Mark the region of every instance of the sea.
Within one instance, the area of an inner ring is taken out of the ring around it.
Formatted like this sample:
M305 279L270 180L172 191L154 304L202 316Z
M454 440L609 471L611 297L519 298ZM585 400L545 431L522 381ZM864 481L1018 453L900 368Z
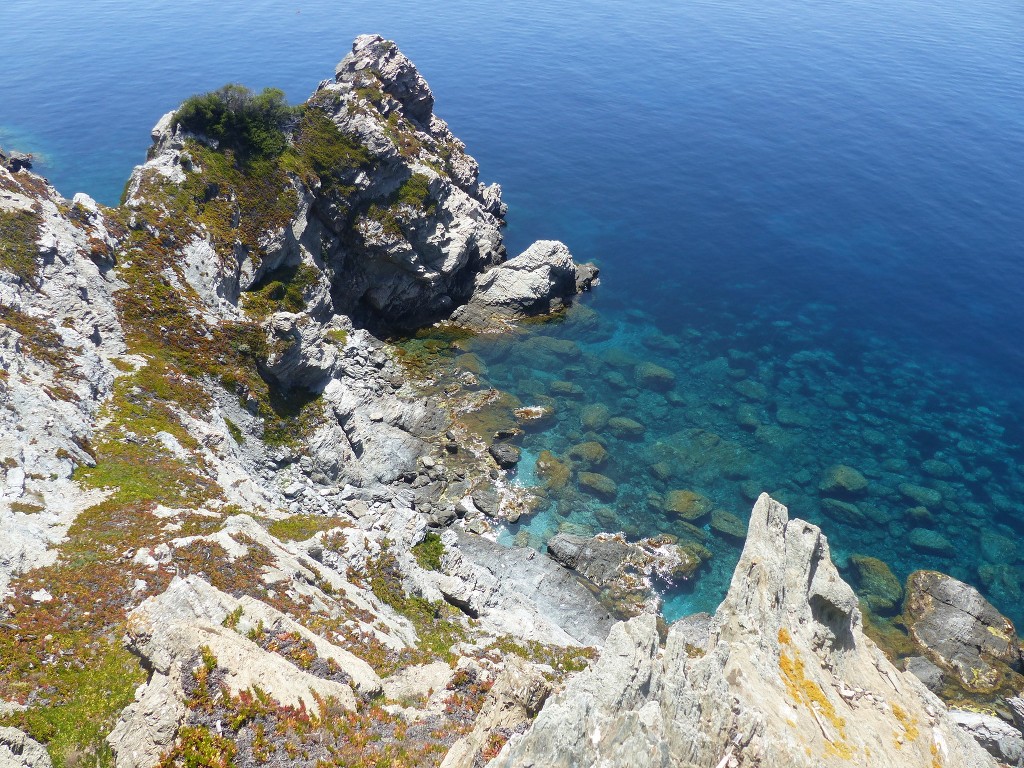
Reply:
M535 514L501 531L501 541L543 548L553 534L624 530L632 539L665 533L698 546L707 561L691 578L662 585L667 619L714 608L726 591L752 503L764 490L824 529L841 572L863 592L871 588L863 557L881 559L901 580L918 567L939 569L973 585L1018 624L1024 619L1024 48L1024 6L1017 0L729 0L427 2L241 1L4 0L0 5L0 147L34 153L38 168L66 197L82 190L104 204L116 204L132 166L144 160L151 126L188 96L230 82L282 88L293 103L304 100L362 33L375 32L396 41L431 83L438 111L481 164L483 180L501 183L508 206L507 244L514 255L536 239L562 239L577 257L600 265L602 283L558 322L526 328L514 343L486 337L458 349L484 383L553 409L553 419L522 437L523 460L509 482L543 487L537 459L588 455L559 489L548 488Z

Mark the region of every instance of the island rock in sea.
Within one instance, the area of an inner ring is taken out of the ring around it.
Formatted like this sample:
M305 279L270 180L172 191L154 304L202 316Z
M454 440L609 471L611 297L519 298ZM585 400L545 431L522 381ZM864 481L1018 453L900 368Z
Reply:
M593 283L597 269L588 264L578 268L564 244L547 241L535 244L519 257L507 261L501 231L506 211L498 184L486 186L479 181L479 166L443 121L433 113L434 97L425 80L394 43L376 35L363 35L337 67L335 79L323 81L308 102L307 119L298 127L296 143L311 142L335 130L334 149L347 152L347 165L313 169L296 188L298 194L258 259L244 247L207 286L196 285L196 289L232 300L278 270L304 263L323 273L323 310L349 315L358 322L409 331L446 318L483 291L481 280L487 287L486 303L499 303L504 320L554 311ZM145 194L146 166L172 171L193 162L183 144L188 135L175 128L171 112L154 128L154 158L135 175L128 204ZM461 315L463 324L482 329L490 320L478 312Z

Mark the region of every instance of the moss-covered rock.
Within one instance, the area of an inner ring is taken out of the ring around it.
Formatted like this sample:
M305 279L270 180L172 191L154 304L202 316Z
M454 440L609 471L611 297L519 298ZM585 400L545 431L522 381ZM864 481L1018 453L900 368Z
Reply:
M568 455L572 460L578 464L584 469L588 470L597 468L603 465L606 461L608 457L608 452L601 444L595 441L588 441L574 446L569 450Z
M707 497L690 490L672 490L667 493L664 499L662 507L665 512L678 516L684 520L692 522L701 518L708 514L712 508L712 503Z
M536 473L544 482L544 487L552 491L560 491L565 488L571 477L571 468L569 463L559 458L549 450L542 450L538 457L536 465Z
M625 417L611 417L607 423L607 427L616 437L630 439L637 439L643 436L646 431L646 427L641 423L631 418Z
M710 524L713 531L717 533L726 539L737 541L742 541L746 538L747 530L747 524L737 516L725 510L719 509L712 511Z
M858 470L846 465L835 465L826 471L819 485L819 489L822 493L836 495L861 495L868 489L868 481Z
M610 478L601 474L589 472L580 472L578 475L578 481L583 490L602 499L611 500L615 498L618 491L616 483Z
M884 614L897 612L903 597L903 586L885 562L877 558L858 554L850 556L850 563L855 572L858 591L873 612Z

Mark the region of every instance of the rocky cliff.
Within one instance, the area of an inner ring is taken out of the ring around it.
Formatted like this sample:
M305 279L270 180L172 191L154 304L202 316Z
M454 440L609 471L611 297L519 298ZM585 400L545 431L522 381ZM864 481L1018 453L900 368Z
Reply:
M747 540L726 598L709 622L695 617L672 625L662 649L653 616L641 616L613 628L598 662L575 678L545 706L532 728L522 737L514 737L492 765L499 766L821 766L995 766L995 761L951 719L943 704L912 675L898 671L864 634L857 598L832 565L827 541L817 527L788 517L787 509L763 494L753 509Z
M73 766L422 765L670 765L992 764L913 676L896 671L862 633L856 601L831 564L823 535L766 498L758 502L743 562L719 614L676 623L662 649L651 576L688 578L704 556L664 537L628 543L622 535L558 538L548 556L531 549L503 548L487 537L497 519L518 517L530 503L498 470L519 457L507 439L520 421L545 417L544 407L517 406L470 374L447 377L429 342L390 342L385 335L440 321L475 331L502 330L526 316L556 312L595 282L596 268L575 263L564 244L543 240L506 260L500 189L480 184L477 165L434 111L434 96L413 64L389 40L365 35L287 124L274 152L248 155L203 131L187 131L177 110L158 122L147 161L130 176L122 205L107 209L81 194L67 201L30 169L30 157L0 155L0 604L0 766ZM994 652L993 680L1014 681L1016 635L970 650L988 629L968 626L974 600L948 600L949 590L926 579L940 606L920 597L914 630L939 673L967 675ZM953 661L930 626L952 610L966 628ZM1000 720L970 723L983 742L1017 748Z

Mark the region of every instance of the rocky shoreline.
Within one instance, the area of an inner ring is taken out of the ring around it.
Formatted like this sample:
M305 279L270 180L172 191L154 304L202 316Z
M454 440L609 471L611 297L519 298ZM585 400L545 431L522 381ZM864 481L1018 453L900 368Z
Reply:
M510 409L501 392L482 387L469 370L442 376L422 327L450 335L506 331L525 318L560 312L597 281L597 268L575 262L564 243L541 241L509 260L500 235L507 211L498 186L480 184L478 166L433 110L434 97L420 73L391 41L364 35L296 115L283 150L270 158L246 159L165 115L154 129L149 159L132 173L121 206L105 209L83 194L66 201L18 155L0 155L0 451L5 478L0 506L0 765L73 767L85 761L125 768L182 765L635 765L640 753L653 765L994 765L991 751L1012 765L1024 762L1024 739L1016 728L1022 650L1012 625L968 586L929 571L913 574L904 603L912 652L903 673L867 638L858 600L833 567L824 536L765 495L758 499L728 597L717 613L666 625L657 616L656 581L690 578L705 555L669 536L629 542L622 534L554 537L547 554L493 542L492 526L530 512L529 494L508 485L501 470L519 460L513 438L548 417L543 402ZM989 713L949 713L950 686L1001 703Z

